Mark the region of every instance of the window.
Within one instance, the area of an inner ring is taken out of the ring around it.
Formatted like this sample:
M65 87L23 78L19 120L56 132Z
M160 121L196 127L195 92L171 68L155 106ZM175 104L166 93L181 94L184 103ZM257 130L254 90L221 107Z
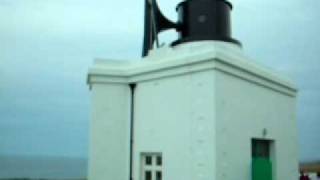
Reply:
M146 156L145 159L145 164L148 165L152 165L152 156Z
M270 155L270 141L266 140L261 140L253 139L252 142L252 157L256 158L260 157L261 158L265 158L269 159Z
M161 156L157 156L156 159L156 164L159 166L163 165L162 164L162 157Z
M142 179L140 180L162 180L162 166L163 162L162 155L159 153L143 153L142 156L141 163L142 161Z

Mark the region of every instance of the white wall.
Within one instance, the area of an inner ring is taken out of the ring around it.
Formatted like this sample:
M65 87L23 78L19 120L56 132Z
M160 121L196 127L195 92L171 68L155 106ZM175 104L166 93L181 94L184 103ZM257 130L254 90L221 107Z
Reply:
M149 152L161 153L163 157L163 180L183 179L185 180L206 179L233 180L248 180L251 176L251 138L264 138L275 140L272 153L273 163L275 170L275 180L294 180L298 175L298 163L296 123L296 88L291 82L250 61L240 48L232 44L220 42L186 43L186 44L172 48L166 48L156 51L147 59L134 63L97 62L90 72L87 80L93 86L93 117L91 129L90 168L89 180L109 179L116 180L126 180L129 176L130 93L128 83L138 83L135 91L134 128L134 180L140 180L140 154ZM263 128L268 130L267 136L263 137Z
M89 173L89 180L127 180L129 176L130 134L130 97L131 95L129 85L125 84L116 84L111 83L107 84L95 84L92 88L92 118L90 126Z
M251 175L251 138L264 138L268 139L275 140L273 156L277 159L272 163L275 168L275 180L294 180L298 175L298 160L297 143L296 120L296 102L295 97L286 94L249 81L221 71L216 71L215 78L216 86L215 97L216 95L217 129L217 163L218 179L231 180L237 179L240 180L250 179ZM263 137L263 128L267 129L267 136Z
M190 180L201 179L214 179L215 175L215 145L214 108L214 98L213 94L214 86L214 80L213 71L204 71L206 72L188 74L181 76L177 76L142 82L137 85L135 103L135 151L134 155L135 159L135 173L134 178L140 180L140 154L143 152L158 152L162 153L163 159L163 167L164 171L163 176L163 180L178 179Z

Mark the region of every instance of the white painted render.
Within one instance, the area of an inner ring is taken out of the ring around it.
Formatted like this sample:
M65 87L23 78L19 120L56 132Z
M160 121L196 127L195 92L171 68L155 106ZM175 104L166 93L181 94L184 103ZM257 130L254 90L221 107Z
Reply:
M296 122L296 88L291 81L284 78L275 73L256 64L248 58L238 46L229 43L209 41L183 44L173 48L164 48L153 51L147 58L137 61L125 61L97 60L94 65L89 71L88 83L92 89L93 101L93 114L91 126L91 139L89 161L89 180L100 180L104 179L121 180L128 180L129 176L130 156L130 111L131 97L129 84L135 83L134 112L133 176L134 180L140 180L141 174L141 153L161 153L163 158L163 180L177 179L192 180L198 179L241 180L250 180L251 160L251 138L258 138L274 140L272 155L274 167L274 176L277 180L288 179L295 179L298 175L298 164ZM267 132L264 136L263 131Z
M90 137L89 154L90 158L89 163L90 170L89 171L89 179L101 180L106 179L121 180L128 179L129 175L129 161L130 155L129 151L130 139L130 95L131 97L129 85L123 84L95 84L92 90L92 119L90 125Z
M242 179L240 180L250 179L251 175L250 166L251 168L251 139L253 138L274 140L272 152L274 171L274 180L284 180L282 179L295 180L299 173L298 168L297 136L296 127L296 101L295 97L286 93L277 91L249 81L244 80L224 72L218 71L215 74L215 96L216 126L217 132L216 136L217 156L217 170L219 173L218 179ZM266 129L267 134L262 133Z
M215 136L214 109L214 74L211 70L206 72L192 73L184 75L144 82L139 83L136 90L135 103L135 122L134 167L134 179L139 179L139 168L140 154L144 152L158 152L162 153L163 159L163 179L206 179L215 176ZM203 85L199 86L200 82Z

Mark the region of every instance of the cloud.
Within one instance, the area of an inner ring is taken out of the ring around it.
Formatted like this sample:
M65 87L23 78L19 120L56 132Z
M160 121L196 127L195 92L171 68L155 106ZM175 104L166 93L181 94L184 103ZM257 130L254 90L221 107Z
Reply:
M51 1L53 0L45 1L34 0L36 1L28 1L17 3L14 8L13 6L9 12L0 13L2 22L7 26L7 31L12 33L12 30L25 33L37 33L38 35L49 34L61 34L67 36L72 36L75 34L82 34L86 35L88 34L103 35L107 36L115 32L126 34L140 32L142 28L138 25L142 24L143 14L138 8L140 4L142 8L142 3L136 2L132 4L129 0L126 6L118 2L113 2L113 8L118 10L110 10L110 2L106 1L96 1L93 3L86 1ZM141 19L140 23L129 23L136 21L137 17ZM131 24L131 26L122 26L125 24Z
M2 6L6 7L7 6L12 6L13 5L12 1L6 0L0 0L0 8Z
M1 116L0 127L11 129L10 131L0 132L2 147L0 153L9 152L18 153L43 153L57 155L62 154L71 156L76 151L78 156L86 156L88 118L89 120L89 91L85 82L87 70L94 58L138 59L141 54L143 22L143 1L111 1L99 0L95 1L79 0L14 0L10 1L0 0L0 19L1 23L0 34L0 112ZM254 0L234 1L233 22L234 37L242 41L244 51L251 56L256 62L274 69L295 79L300 89L299 100L299 120L301 152L301 160L319 158L314 149L320 149L320 144L315 141L319 137L315 127L320 127L318 110L320 103L320 85L317 80L320 71L319 50L320 38L317 33L320 26L318 19L318 10L320 6L320 1L315 0L297 1L258 1ZM160 0L159 5L164 14L170 19L177 20L175 6L181 0ZM74 140L67 148L54 148L62 143L70 142ZM32 142L31 146L27 146L28 142Z

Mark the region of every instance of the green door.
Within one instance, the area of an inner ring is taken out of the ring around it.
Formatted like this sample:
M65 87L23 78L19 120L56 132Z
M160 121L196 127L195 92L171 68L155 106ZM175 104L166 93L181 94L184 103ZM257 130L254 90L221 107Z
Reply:
M252 180L272 180L272 164L270 160L266 158L261 158L257 157L259 158L253 158L252 163Z
M267 140L261 140L253 139L252 142L252 180L272 180L272 163L270 159L270 145L271 141Z

